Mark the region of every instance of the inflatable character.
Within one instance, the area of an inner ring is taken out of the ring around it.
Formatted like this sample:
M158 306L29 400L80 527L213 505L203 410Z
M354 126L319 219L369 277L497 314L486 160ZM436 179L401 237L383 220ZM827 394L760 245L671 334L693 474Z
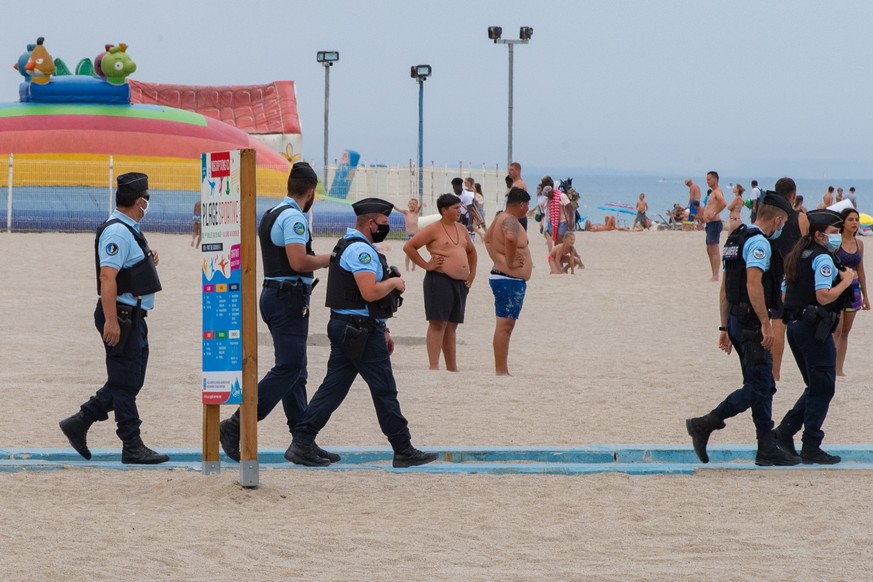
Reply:
M26 66L30 59L32 52L36 46L35 44L27 44L27 51L20 56L17 63L12 67L15 69L25 78L25 81L30 81L31 77L27 70Z
M136 65L126 53L127 44L122 43L117 46L109 45L105 45L106 51L98 55L95 59L94 64L94 68L97 75L114 85L123 85L126 81L126 77L136 71Z
M45 37L39 37L35 46L25 67L31 78L31 82L39 84L45 84L49 82L50 78L56 71L53 59L43 44Z

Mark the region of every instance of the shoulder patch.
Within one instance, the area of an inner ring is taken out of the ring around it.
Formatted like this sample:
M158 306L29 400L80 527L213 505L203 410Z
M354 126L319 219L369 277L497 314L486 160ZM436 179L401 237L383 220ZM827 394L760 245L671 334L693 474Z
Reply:
M822 276L829 277L832 275L833 271L831 265L827 264L822 264L819 270Z
M371 262L372 258L370 254L366 252L363 252L359 254L358 259L362 264L368 264Z
M108 255L113 256L117 254L119 250L119 246L115 243L110 243L106 245L105 250Z
M293 230L296 234L301 235L305 232L305 225L301 222L296 222L293 226Z
M753 249L752 254L754 258L759 259L759 260L764 258L765 256L765 252L762 248L758 247L758 248Z

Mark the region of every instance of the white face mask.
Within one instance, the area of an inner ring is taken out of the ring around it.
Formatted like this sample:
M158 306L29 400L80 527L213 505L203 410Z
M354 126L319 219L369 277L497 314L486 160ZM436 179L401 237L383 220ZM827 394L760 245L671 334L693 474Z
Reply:
M141 208L141 209L143 213L143 219L148 214L149 206L149 202L147 199L143 199L145 200L145 207Z

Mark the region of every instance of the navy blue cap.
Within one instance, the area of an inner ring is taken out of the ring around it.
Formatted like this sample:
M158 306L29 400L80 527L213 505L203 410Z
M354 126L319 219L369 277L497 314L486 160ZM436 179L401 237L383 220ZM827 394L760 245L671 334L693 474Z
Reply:
M352 206L354 211L357 216L369 214L383 214L388 217L393 209L393 204L384 200L376 198L366 198L356 202Z

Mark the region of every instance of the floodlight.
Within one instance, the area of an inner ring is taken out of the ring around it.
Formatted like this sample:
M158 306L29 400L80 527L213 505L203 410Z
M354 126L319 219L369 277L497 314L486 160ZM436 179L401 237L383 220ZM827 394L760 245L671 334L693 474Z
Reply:
M432 75L432 67L429 65L417 65L411 67L411 77L416 79L423 80Z
M336 51L317 51L317 62L324 64L327 66L331 66L333 62L339 61L339 53Z
M500 39L502 35L502 27L496 26L489 26L488 29L488 38L495 41Z
M520 39L525 41L531 39L533 32L533 28L525 26L520 28L519 35Z

